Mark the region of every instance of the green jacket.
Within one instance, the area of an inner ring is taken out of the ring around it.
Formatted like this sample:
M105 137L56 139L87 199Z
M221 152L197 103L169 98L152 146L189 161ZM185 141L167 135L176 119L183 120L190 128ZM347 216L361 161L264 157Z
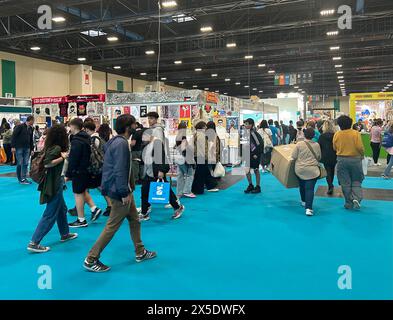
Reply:
M38 187L38 190L41 191L40 198L40 204L49 203L57 193L62 185L62 178L61 176L64 162L61 163L54 167L48 168L45 177ZM61 157L61 148L56 145L49 148L45 151L44 165L48 165L52 161Z

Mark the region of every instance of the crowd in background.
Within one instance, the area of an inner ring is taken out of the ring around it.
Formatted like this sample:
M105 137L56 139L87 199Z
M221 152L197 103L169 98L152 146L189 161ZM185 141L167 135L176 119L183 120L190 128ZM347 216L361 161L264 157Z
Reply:
M74 118L65 125L57 124L43 130L34 125L34 116L29 116L26 121L11 129L7 121L3 121L0 132L9 165L16 162L18 182L23 185L32 183L28 178L28 165L32 158L31 170L43 170L43 177L38 182L41 204L47 205L28 246L28 250L34 252L47 252L51 248L41 245L41 241L57 222L62 242L75 239L79 235L70 232L70 228L85 228L89 225L85 212L85 203L90 209L90 224L99 219L102 215L108 218L104 229L84 261L85 268L94 272L103 272L110 269L99 260L101 254L123 222L127 218L138 263L156 257L156 253L145 249L140 234L140 221L149 221L152 210L149 195L152 183L157 181L168 182L173 163L177 168L177 185L176 192L170 187L168 208L173 210L172 219L179 219L186 210L180 199L184 197L192 199L206 192L219 192L218 179L226 174L222 162L223 145L218 136L215 123L201 120L195 123L191 138L190 131L184 123L179 124L175 145L170 147L164 128L160 123L158 113L151 112L147 115L149 127L145 128L130 115L120 115L113 130L105 123L99 126L91 119ZM336 172L345 200L345 209L360 209L362 199L362 182L364 178L363 165L365 153L360 131L367 130L361 121L353 125L351 117L341 116L334 121L290 121L287 126L283 121L263 120L257 126L252 118L245 120L241 129L242 157L248 184L245 194L261 194L261 173L269 172L274 146L294 144L292 156L295 162L295 172L298 179L301 202L308 216L312 216L315 187L318 180L326 177L329 196L334 193L334 177ZM383 146L389 155L393 155L393 124L376 119L370 129L374 165L378 166L380 150ZM69 180L76 205L68 211L63 195ZM104 211L98 207L90 193L91 189L98 189L104 198L107 206ZM133 193L137 184L141 185L141 207L137 209ZM388 179L393 163L393 157L390 156L383 177ZM68 224L67 212L77 219ZM252 172L255 176L255 186L252 179Z

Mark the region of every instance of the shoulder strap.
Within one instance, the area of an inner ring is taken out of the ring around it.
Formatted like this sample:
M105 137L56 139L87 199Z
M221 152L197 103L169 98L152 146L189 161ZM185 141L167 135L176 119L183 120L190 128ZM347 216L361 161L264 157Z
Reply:
M318 158L315 152L310 144L306 141L304 141L308 148L311 152L317 161L319 162Z
M272 138L268 133L267 134L264 128L263 131L268 137L271 142L272 143L273 143Z

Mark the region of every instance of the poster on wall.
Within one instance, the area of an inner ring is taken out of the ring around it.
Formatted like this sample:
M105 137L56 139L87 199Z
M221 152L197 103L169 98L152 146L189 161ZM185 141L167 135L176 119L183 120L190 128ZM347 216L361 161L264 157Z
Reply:
M148 112L158 112L157 106L149 106L148 108Z
M191 116L191 106L189 105L181 105L180 108L180 118L190 118Z
M188 128L190 129L191 127L191 122L190 118L180 118L180 122L181 124L185 124L187 127Z
M212 120L214 116L215 110L211 105L206 104L202 109L202 118L210 121Z
M178 130L178 125L179 127L180 120L176 118L172 118L170 119L164 119L164 123L161 124L165 125L165 128L166 132L170 135L176 135Z
M77 116L86 116L87 114L87 103L85 102L78 102L77 105Z
M227 128L227 132L229 132L229 134L232 130L236 130L236 132L239 128L239 118L237 117L227 117L226 122Z
M50 112L52 117L56 117L60 115L59 104L50 104Z
M36 116L40 116L41 114L41 105L35 105L34 108L34 113Z
M96 114L99 115L103 115L105 114L104 103L102 102L97 102L96 105Z
M60 113L60 117L68 117L68 103L60 103L59 106Z
M169 106L162 106L161 109L161 118L164 118L165 119L169 117Z
M196 105L193 105L191 109L191 117L193 120L196 119L200 119L201 115L200 116L201 111L200 113L200 107Z
M73 117L77 115L77 106L75 102L72 102L68 104L68 113L69 117Z
M178 119L180 116L180 110L178 106L176 105L172 105L168 107L168 117L169 119L174 118Z
M135 118L139 118L140 114L140 111L139 106L132 106L131 109L131 116L132 114Z
M124 106L123 111L123 113L129 115L131 111L130 108L131 110L130 106Z
M122 110L120 106L119 106L112 108L112 117L113 119L117 119L117 117L118 117L122 114Z
M92 116L97 114L96 103L94 102L88 102L87 105L87 114L88 116Z
M141 106L140 109L140 117L142 118L146 118L147 116L147 106Z

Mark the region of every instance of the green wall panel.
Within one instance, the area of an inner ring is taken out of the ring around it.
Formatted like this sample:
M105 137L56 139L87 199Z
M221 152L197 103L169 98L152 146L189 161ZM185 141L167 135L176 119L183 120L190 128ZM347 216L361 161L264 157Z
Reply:
M12 93L15 98L16 95L16 81L15 62L13 61L5 60L1 60L2 68L2 96L4 97L6 93Z
M124 82L121 80L117 80L117 91L123 92L124 90Z

